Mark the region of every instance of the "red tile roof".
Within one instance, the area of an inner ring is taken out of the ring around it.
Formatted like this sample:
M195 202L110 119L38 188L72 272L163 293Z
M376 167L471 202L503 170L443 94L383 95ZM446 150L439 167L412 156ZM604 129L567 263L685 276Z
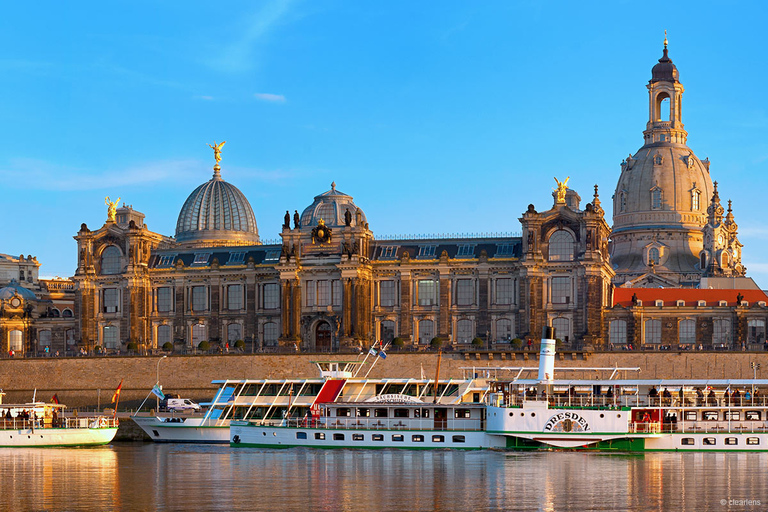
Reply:
M736 306L737 296L741 293L743 301L747 301L750 306L761 301L768 303L768 295L761 290L749 289L744 290L726 289L702 289L680 288L615 288L613 295L613 305L620 305L626 307L632 306L632 298L635 294L637 299L643 302L644 307L655 305L656 300L662 300L665 306L676 306L679 300L685 301L685 306L696 306L699 301L705 301L707 306L718 306L720 301L727 301L727 306Z

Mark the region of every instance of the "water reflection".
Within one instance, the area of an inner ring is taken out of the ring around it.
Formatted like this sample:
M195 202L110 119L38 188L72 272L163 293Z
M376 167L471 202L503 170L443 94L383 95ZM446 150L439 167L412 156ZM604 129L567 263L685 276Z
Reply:
M0 495L0 510L46 509L51 510L414 510L651 510L751 510L768 508L768 483L761 473L768 462L766 453L654 453L634 455L564 452L542 453L379 450L375 451L290 449L286 450L232 449L225 446L119 444L100 448L76 449L4 449L0 464L3 491ZM760 500L762 506L721 506L722 499Z

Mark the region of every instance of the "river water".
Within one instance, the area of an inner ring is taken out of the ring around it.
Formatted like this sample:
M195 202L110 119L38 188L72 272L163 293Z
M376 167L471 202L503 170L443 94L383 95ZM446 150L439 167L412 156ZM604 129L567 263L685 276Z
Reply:
M486 451L328 450L300 449L270 450L182 444L118 443L100 448L3 449L0 464L0 510L171 510L378 511L442 510L447 511L514 510L575 511L768 510L768 453L653 453L634 455L564 452L525 453Z

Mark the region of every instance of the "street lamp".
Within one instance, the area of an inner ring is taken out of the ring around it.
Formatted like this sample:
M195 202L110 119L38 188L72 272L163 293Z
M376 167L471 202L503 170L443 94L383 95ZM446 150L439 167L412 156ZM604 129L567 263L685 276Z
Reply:
M163 355L158 361L157 363L156 374L156 386L158 386L162 391L162 386L160 386L159 381L159 370L160 362L168 357L167 355ZM159 412L159 396L156 395L156 411Z

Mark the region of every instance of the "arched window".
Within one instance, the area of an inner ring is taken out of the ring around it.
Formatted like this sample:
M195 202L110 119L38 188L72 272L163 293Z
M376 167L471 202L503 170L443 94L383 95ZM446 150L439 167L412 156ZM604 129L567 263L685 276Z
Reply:
M394 339L395 335L395 322L390 320L383 320L380 325L380 340L386 343L390 342Z
M615 344L627 344L627 324L625 320L614 320L610 322L609 337L610 343Z
M71 309L68 308L63 311L62 316L65 318L71 318L73 317L73 313Z
M472 320L466 319L462 319L457 322L457 326L456 341L459 343L470 343L474 337L473 326Z
M434 324L432 320L422 320L418 322L419 332L419 343L424 344L429 344L431 340L434 336Z
M727 346L731 346L731 323L730 319L724 318L718 318L713 320L713 337L712 341L715 346L723 345Z
M620 211L625 213L627 205L626 196L626 195L623 191L620 194Z
M662 189L657 187L651 190L651 209L658 210L662 208Z
M276 346L278 341L278 327L277 323L273 322L268 322L264 324L264 336L263 341L265 346Z
M696 343L696 321L692 319L680 320L679 326L678 343L681 344L692 344Z
M66 345L71 346L76 344L75 335L75 330L73 329L67 329L65 332Z
M319 220L320 218L324 221L326 225L333 225L337 224L336 213L336 209L335 204L329 203L324 203L317 208L315 217Z
M167 342L171 342L171 327L168 325L159 325L157 328L157 347L161 347Z
M61 312L56 308L50 308L50 316L54 318L60 318L61 316Z
M552 326L554 329L556 338L564 342L570 342L570 320L567 318L559 317L552 320Z
M657 96L656 101L656 121L669 121L671 113L670 98L667 93L662 93Z
M204 324L197 324L192 327L192 345L195 349L203 340L207 341L206 336L206 328Z
M697 212L700 208L700 192L697 190L693 190L692 193L692 210Z
M16 352L21 352L23 349L23 334L21 330L13 330L9 332L9 350L12 350Z
M230 323L227 327L227 339L231 346L235 341L243 339L242 334L242 326L238 323Z
M549 237L549 261L573 261L573 250L574 240L572 235L568 232L564 230L557 230Z
M512 321L508 319L500 319L496 321L496 342L510 342L513 336L512 325Z
M646 320L644 326L644 344L661 344L661 334L662 324L661 320L655 319L650 320Z
M660 253L658 248L654 247L649 250L648 255L648 264L651 265L659 265L660 259Z
M116 274L120 273L121 269L120 261L122 253L116 246L109 246L103 251L101 259L101 274Z
M52 342L52 335L50 330L42 330L38 332L39 344L40 347L50 347Z

